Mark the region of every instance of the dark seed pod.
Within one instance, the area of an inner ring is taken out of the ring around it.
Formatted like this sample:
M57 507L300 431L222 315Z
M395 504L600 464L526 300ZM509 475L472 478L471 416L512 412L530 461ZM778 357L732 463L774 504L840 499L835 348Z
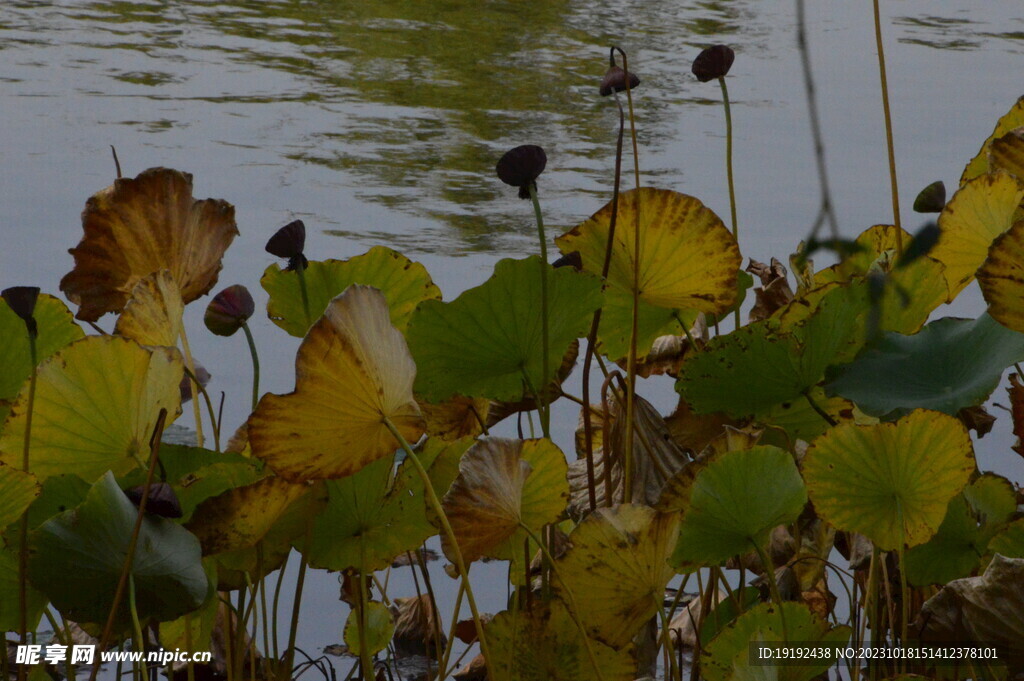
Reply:
M280 228L268 241L265 248L267 252L278 257L292 259L303 254L306 236L304 223L300 220L295 220Z
M601 82L599 91L601 96L608 96L615 92L620 92L627 89L626 82L626 73L621 67L613 65L609 68ZM630 91L639 86L641 81L636 74L631 72L628 81Z
M702 51L694 61L691 70L700 82L704 82L723 77L728 73L735 59L735 52L726 45L715 45Z
M224 289L213 298L207 307L204 318L205 325L212 333L222 336L230 336L237 332L253 314L255 309L253 298L245 287L241 285L234 285Z
M192 399L192 381L187 372L182 378L179 387L181 402L184 403ZM197 362L195 366L195 375L201 387L205 388L212 376L208 370Z
M166 518L181 518L183 514L180 503L172 487L167 482L160 482L150 484L146 507L146 512ZM141 503L144 485L140 485L123 491L129 500L137 506Z
M581 271L583 266L581 255L579 251L573 251L560 257L553 262L552 266L556 268L563 267L571 267L578 271Z
M19 286L3 290L0 295L14 313L24 321L30 335L35 338L37 334L37 327L33 314L40 291L39 287Z
M505 183L519 188L519 197L523 199L529 199L529 188L535 185L537 177L542 173L546 166L546 155L543 149L536 145L521 145L505 153L496 165L497 176Z
M936 181L923 188L915 199L913 206L914 211L920 213L940 213L946 204L946 190L943 181Z

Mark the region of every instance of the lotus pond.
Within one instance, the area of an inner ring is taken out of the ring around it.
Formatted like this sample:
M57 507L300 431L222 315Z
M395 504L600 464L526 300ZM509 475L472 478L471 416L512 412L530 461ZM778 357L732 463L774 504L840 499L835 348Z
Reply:
M743 147L735 141L733 119L755 107L730 101L743 86L743 50L722 45L723 22L677 56L718 132L705 147L714 174L682 157L709 197L677 187L658 152L668 94L648 53L603 45L592 62L572 56L588 84L578 95L601 113L560 129L584 142L563 167L543 135L502 128L502 147L469 120L459 131L489 141L473 150L487 160L445 169L477 192L444 214L443 240L462 239L489 254L482 283L445 296L437 283L453 273L422 264L421 241L367 229L309 230L317 216L290 209L265 229L239 225L234 199L204 199L209 181L190 166L137 169L121 145L85 201L80 230L45 248L72 248L67 271L43 292L5 277L0 322L0 626L12 641L216 652L213 669L189 664L149 670L183 679L330 678L596 679L907 678L1007 678L1024 674L1024 502L1018 478L1020 441L991 453L993 419L1019 437L1024 429L1024 97L996 88L1004 101L954 167L926 170L951 181L898 188L896 166L929 156L903 151L889 114L885 63L868 44L858 72L882 83L873 143L882 160L871 221L843 212L857 186L829 181L828 100L815 95L816 66L803 42L784 76L808 93L805 124L792 126L809 149L801 198L744 212ZM973 643L995 649L998 659L837 659L839 650L864 645L889 650ZM382 161L367 168L376 189L394 182L393 207L417 214L416 193L454 191L416 166L395 177ZM751 662L751 646L789 642L831 651L828 657L766 667ZM214 344L250 365L226 384L206 377L199 361ZM298 626L312 611L335 628L329 659L303 645ZM195 5L201 27L214 25L244 43L244 11ZM533 86L538 69L502 100L508 108L563 106ZM814 45L826 35L798 2L784 29ZM4 661L11 678L104 673L95 668L20 666ZM94 21L102 6L48 5L56 21ZM116 15L133 24L168 20L151 6L129 5ZM330 238L364 242L386 241L334 258ZM774 219L801 225L766 241L757 226ZM281 27L324 19L275 7ZM482 229L503 219L523 225L505 238ZM339 158L312 158L309 147L292 161L334 168ZM249 268L221 268L236 248L243 248ZM185 443L165 436L179 418L190 426ZM585 173L594 186L560 187L574 173ZM751 258L747 242L774 248L773 257ZM406 102L403 92L383 87L376 98ZM8 18L28 22L29 9L15 6ZM549 8L536 21L560 20Z

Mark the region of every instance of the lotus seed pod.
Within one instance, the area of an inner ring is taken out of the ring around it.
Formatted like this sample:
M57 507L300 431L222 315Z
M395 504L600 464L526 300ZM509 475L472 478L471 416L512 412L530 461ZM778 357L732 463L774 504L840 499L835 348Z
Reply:
M252 315L255 309L254 301L248 290L243 285L234 285L224 289L213 298L207 307L204 318L205 325L212 333L222 336L230 336L237 332Z
M615 92L620 92L627 89L626 73L621 67L613 65L609 68L601 82L600 91L600 96L608 96ZM629 89L635 89L641 82L635 73L630 72L628 81Z
M946 204L946 189L943 181L936 181L925 187L917 196L913 205L913 211L920 213L940 213Z
M724 77L729 71L735 59L735 52L726 45L715 45L702 51L694 61L691 70L700 82L707 82L711 80Z
M536 145L521 145L505 153L496 165L497 176L505 183L519 188L519 198L528 199L530 185L535 186L536 179L542 173L546 166L546 155L543 149Z

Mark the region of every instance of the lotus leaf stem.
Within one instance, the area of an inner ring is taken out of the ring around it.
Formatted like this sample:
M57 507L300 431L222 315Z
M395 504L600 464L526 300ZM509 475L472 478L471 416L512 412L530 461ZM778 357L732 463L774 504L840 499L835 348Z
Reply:
M778 608L783 631L783 637L786 642L790 642L784 608L784 604L779 591L775 573L775 569L770 557L766 550L756 542L751 542L753 545L761 561L772 597Z
M133 574L129 572L128 577L128 592L129 606L133 627L134 648L141 653L145 653L145 639L142 630L137 608L135 583Z
M722 92L726 126L726 162L732 233L738 245L738 227L733 168L733 131L730 100L724 74L718 78ZM739 306L734 311L735 324L738 329L741 324Z
M288 643L285 653L285 670L286 678L290 679L294 663L295 644L297 633L302 595L308 563L307 558L310 549L311 537L311 518L307 518L307 523L303 549L300 553L299 571L293 598L293 604Z
M458 545L456 537L427 472L419 458L391 420L385 416L383 422L392 434L416 468L424 485L424 489L428 502L435 513L451 545L456 567L461 578L465 585L467 599L477 631L481 652L484 657L489 679L496 679L493 668L493 659L490 655L482 621L468 576L461 550Z
M866 613L861 622L854 645L862 645L866 636L866 629L869 619L874 621L877 608L877 584L878 558L878 547L873 545L869 569L868 583L866 589L864 608ZM851 678L860 678L860 656L854 656Z
M443 655L439 657L438 674L437 681L443 681L448 675L448 664L453 647L453 642L456 638L455 633L455 629L458 623L458 617L465 591L464 583L460 580L448 635L448 644L443 651ZM440 648L440 638L435 644ZM440 625L438 621L438 630Z
M544 437L550 437L550 406L547 402L546 390L550 375L549 321L548 270L547 245L544 224L537 193L536 182L531 182L528 186L530 198L533 206L540 245L540 274L541 296L542 336L542 379L541 390L537 395L539 416L541 421L541 427Z
M72 645L71 641L70 632L67 626L67 622L65 619L65 627L62 629L48 606L42 611L60 644L65 645L69 651ZM65 664L66 680L73 680L75 677L70 655L66 655L64 660ZM5 681L10 678L6 674L6 661L3 672Z
M299 263L295 268L299 283L300 291L306 323L307 333L314 320L311 315L310 308L307 285L304 272L305 268L305 263Z
M272 602L272 609L271 620L273 628L273 633L272 637L273 645L273 653L275 661L280 661L278 624L279 600L283 583L283 579L288 561L286 560L281 564L276 582Z
M664 611L662 603L656 603L657 607L657 611L662 623L662 629L661 633L662 639L662 643L666 652L666 656L669 660L670 666L670 679L681 679L681 671L678 667L671 643L670 630L670 623Z
M892 123L889 99L883 41L881 29L881 22L879 0L873 0L874 25L885 126L891 189L891 198L894 222L896 229L896 245L897 257L903 254L902 233L899 204L899 197L894 148Z
M802 393L809 404L816 413L824 419L829 426L834 427L839 423L821 407L814 399L811 395L809 389L805 389Z
M367 643L368 618L366 598L366 578L364 570L358 569L358 588L359 594L356 600L357 616L357 627L359 634L359 655L362 678L369 679L375 676L372 660ZM360 553L363 554L363 544L360 543ZM361 563L365 557L360 555Z
M545 545L528 526L520 521L519 525L540 548L551 568L555 576L562 585L567 599L567 610L580 634L597 679L603 681L604 677L598 664L585 628L579 618L578 609L575 598L567 582L561 577L553 557ZM529 581L526 587L529 588Z
M427 567L426 558L424 552L418 550L416 553L416 561L417 565L420 569L424 579L424 584L427 591L429 602L434 614L433 620L434 624L435 645L439 663L445 653L442 649L442 637L441 624L438 617L440 612L432 585ZM461 602L461 594L455 609L455 616L457 616ZM462 593L462 586L460 582L459 592ZM410 567L415 576L415 568ZM382 593L382 598L386 598L386 595Z

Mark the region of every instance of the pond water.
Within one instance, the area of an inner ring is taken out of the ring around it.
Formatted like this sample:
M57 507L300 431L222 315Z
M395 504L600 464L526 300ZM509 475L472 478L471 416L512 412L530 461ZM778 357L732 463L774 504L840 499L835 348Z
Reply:
M497 259L536 252L532 212L492 172L503 151L522 143L541 144L550 158L539 187L550 233L559 233L592 214L610 198L616 116L611 102L596 95L611 43L624 47L643 82L635 94L643 182L696 195L722 216L728 215L724 162L724 124L718 85L698 83L689 71L691 60L708 43L727 42L738 54L729 79L733 108L741 249L746 257L785 259L808 230L817 208L818 189L794 27L794 3L771 0L640 2L379 0L374 2L158 0L149 1L9 0L0 5L0 95L3 105L0 175L0 287L31 284L52 292L73 261L64 251L78 243L83 202L115 177L109 145L116 147L126 176L158 164L192 172L197 197L221 197L236 205L240 236L228 252L218 287L243 282L264 305L258 277L273 260L262 247L274 229L297 217L307 223L309 256L345 258L385 244L425 263L447 299L485 280ZM964 165L1021 92L1020 66L1024 47L1024 21L1015 2L887 0L883 17L904 225L913 231L923 220L909 210L918 189L939 178L953 188ZM870 2L819 0L808 4L809 36L837 214L846 235L892 219ZM211 338L201 326L204 301L187 312L195 354L214 374L211 390L228 392L224 421L231 429L246 418L250 370L241 339ZM299 639L312 651L341 638L334 577L317 573ZM262 317L253 323L264 366L263 390L286 392L292 388L295 341ZM981 466L1022 481L1024 464L1010 451L1009 419L999 411L998 430L977 444ZM641 391L666 411L673 405L671 383L642 382ZM958 303L935 314L976 316L982 307L974 287ZM569 449L576 409L555 410L560 446ZM481 604L486 611L501 609L504 588ZM503 581L502 567L484 567Z

